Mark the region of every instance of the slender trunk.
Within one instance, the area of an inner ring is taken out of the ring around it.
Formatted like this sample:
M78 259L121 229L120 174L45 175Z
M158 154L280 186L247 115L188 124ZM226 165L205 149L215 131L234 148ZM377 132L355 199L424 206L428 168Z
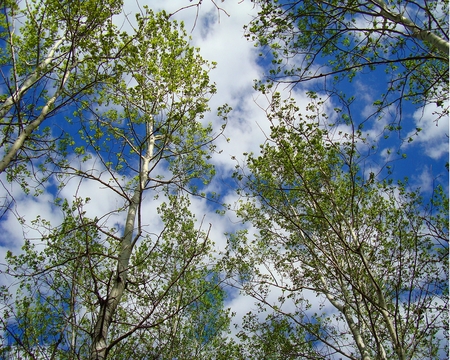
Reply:
M51 110L53 105L61 93L64 85L68 78L69 72L67 72L61 84L61 86L55 93L47 102L36 119L27 125L23 131L19 135L11 147L3 158L0 162L0 173L2 173L10 164L16 156L19 151L23 146L25 142L36 128L46 119L48 114Z
M384 295L372 272L369 267L367 261L364 256L361 256L361 259L368 273L377 294L378 301L376 305L380 312L384 320L385 324L387 328L396 352L400 360L404 360L406 359L403 347L398 336L393 322L390 315L387 310L387 306Z
M441 38L430 30L422 30L419 26L409 19L400 14L396 14L389 10L384 0L372 0L371 2L377 5L381 10L381 16L396 23L404 26L411 34L411 36L422 41L425 41L435 47L448 58L449 54L450 47L448 42Z
M343 314L346 321L351 331L359 351L362 357L362 360L371 360L371 359L367 351L365 343L363 338L360 333L358 328L353 319L351 314L349 314L347 306L341 304L335 299L333 295L328 292L328 290L324 292L327 298L333 306ZM328 286L324 277L321 274L320 279L325 288L328 289Z
M138 184L131 201L127 217L118 260L116 273L112 282L112 288L108 293L106 299L101 300L99 312L94 329L93 339L91 353L91 359L94 360L106 359L107 353L107 338L109 327L118 305L124 292L127 279L127 273L130 259L133 248L133 234L136 217L141 197L141 184Z
M142 166L140 176L140 180L135 189L129 207L123 236L117 263L117 269L114 278L112 281L112 286L105 299L101 300L99 311L93 333L92 337L91 356L91 360L101 360L106 359L108 348L108 331L115 313L125 289L127 278L127 273L131 256L135 242L133 238L134 228L139 208L141 203L142 193L146 185L150 168L149 164L153 157L153 152L154 146L157 136L152 136L152 126L149 121L147 125L147 134L149 134L147 144L147 151L146 155L142 157Z
M30 75L25 81L22 86L18 89L10 96L6 99L0 108L0 119L3 119L4 117L15 103L17 103L23 96L26 92L40 77L41 72L54 60L54 56L56 51L62 44L65 39L64 37L55 43L55 44L50 50L47 56L37 67Z
M25 142L36 128L45 120L55 102L61 94L70 74L71 69L67 69L56 92L54 94L47 102L36 119L27 125L14 142L11 147L0 162L0 173L2 173L10 164L16 156L18 152L23 146ZM25 82L21 88L19 89L6 100L0 108L0 119L6 115L12 106L20 100L28 89L38 80L40 71L44 69L53 59L54 54L63 41L61 38L54 46L49 53L47 57L30 76Z
M379 310L384 320L385 324L387 328L396 352L400 360L405 360L406 358L404 349L402 344L397 334L395 326L392 320L391 316L387 310L387 306L384 294L375 276L372 271L369 263L367 259L360 253L360 258L367 273L375 289L377 296L377 301L376 306ZM350 227L350 231L354 242L357 243L357 236L352 227Z

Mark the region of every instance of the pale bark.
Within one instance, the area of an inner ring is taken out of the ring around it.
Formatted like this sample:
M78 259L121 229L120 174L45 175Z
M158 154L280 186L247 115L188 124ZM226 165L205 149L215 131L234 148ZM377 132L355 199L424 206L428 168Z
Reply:
M19 135L12 145L8 150L6 154L0 162L0 173L6 169L22 147L25 142L36 128L41 125L43 121L47 118L48 113L52 110L52 107L57 99L61 93L64 85L68 78L69 72L67 72L62 82L61 86L55 93L47 102L45 106L42 108L41 112L37 118L27 125L23 131Z
M22 132L18 136L3 158L0 162L0 173L2 173L10 164L31 134L47 117L48 113L52 110L52 107L60 95L68 79L70 72L68 68L61 81L61 83L54 95L50 98L42 109L38 117L26 126ZM22 86L18 89L9 97L8 97L0 108L0 119L3 119L14 104L20 101L26 92L40 77L40 72L44 70L54 59L54 54L64 40L63 38L56 42L46 58L27 79Z
M105 299L101 299L100 307L94 330L91 354L91 359L106 359L107 352L107 338L109 327L118 305L124 292L127 279L127 273L133 246L133 236L135 220L140 202L142 192L140 183L139 183L132 198L128 212L118 260L116 273L112 282L112 287Z
M399 359L402 360L406 360L405 351L396 331L396 328L387 309L386 301L383 292L375 278L369 266L367 259L363 256L360 257L369 275L376 290L377 296L377 306L382 315L387 328Z
M39 79L43 70L54 60L54 56L56 51L62 44L65 38L60 38L50 50L47 56L37 67L29 76L25 81L23 85L18 89L10 96L6 99L0 108L0 119L3 119L13 105L19 101L30 87L34 85Z
M371 2L379 7L381 16L395 23L403 25L409 32L411 36L422 41L425 41L435 47L448 58L449 56L449 42L443 39L434 33L429 30L425 30L421 28L411 20L407 18L400 14L393 13L386 5L385 1L381 0L372 0Z
M362 360L371 360L371 359L367 351L365 343L351 315L348 311L348 307L339 303L329 291L325 289L324 293L330 302L337 310L343 314L350 329L359 351L362 357ZM324 277L320 274L320 279L325 288L327 289L328 287L327 283Z
M96 321L92 337L91 356L92 360L106 359L108 342L108 333L113 317L123 295L126 286L128 269L131 256L135 242L133 236L135 224L142 197L142 193L144 190L147 182L150 169L150 161L152 161L155 142L158 137L152 135L152 127L150 123L147 126L147 134L149 134L147 145L147 153L141 158L142 166L139 183L137 184L130 202L119 254L117 262L117 269L112 283L112 287L107 294L105 299L101 299L99 311Z
M386 301L382 290L376 279L376 278L372 271L369 263L367 259L361 254L359 254L365 269L367 272L375 289L377 296L377 301L376 305L382 315L387 328L399 359L404 360L406 359L405 352L397 334L395 326L387 309ZM352 238L355 244L359 242L356 234L353 228L348 224Z

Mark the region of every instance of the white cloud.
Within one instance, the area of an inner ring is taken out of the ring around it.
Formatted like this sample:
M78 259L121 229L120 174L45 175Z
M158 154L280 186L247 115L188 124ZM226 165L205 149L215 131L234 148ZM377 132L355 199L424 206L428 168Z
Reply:
M405 146L412 146L419 145L423 149L424 153L433 159L439 159L447 154L449 150L448 135L449 137L449 117L447 116L443 117L436 121L436 114L440 109L434 104L427 104L427 105L415 111L413 115L413 119L416 127L422 129L415 137L416 131L414 130L407 135L411 137L415 140ZM448 108L448 102L443 106Z
M41 240L43 236L48 234L48 230L46 227L33 225L32 222L39 217L46 220L50 220L53 225L59 225L62 220L62 213L54 206L53 197L50 193L46 192L38 196L31 194L26 195L16 183L7 184L5 173L0 175L1 184L0 188L5 193L7 201L11 201L8 205L8 210L2 208L2 215L0 225L0 275L0 285L10 286L12 279L3 273L7 251L11 251L15 255L20 254L26 238L39 248L43 243ZM15 287L14 286L10 290L13 295ZM30 186L33 179L29 179Z
M421 192L427 193L431 193L433 190L433 183L434 181L432 171L433 170L428 167L424 167L422 171L412 177L412 184L411 184L413 189L418 188L420 188Z

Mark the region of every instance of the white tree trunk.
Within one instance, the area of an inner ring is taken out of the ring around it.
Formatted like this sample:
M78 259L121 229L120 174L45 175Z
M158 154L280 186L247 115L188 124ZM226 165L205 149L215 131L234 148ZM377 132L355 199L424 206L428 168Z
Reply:
M387 6L384 0L371 0L372 3L376 5L381 9L380 14L385 18L395 23L403 25L409 32L411 36L422 41L425 41L435 47L448 58L449 54L449 43L432 32L428 30L424 30L412 21L400 14L393 13Z
M327 298L330 302L338 311L342 313L351 331L359 351L362 357L362 360L371 360L371 359L367 351L365 343L353 319L351 314L349 314L347 306L340 304L328 290L324 292ZM320 274L320 279L325 288L328 289L328 285L324 277Z
M48 65L54 60L54 56L57 49L61 46L65 39L66 38L60 38L50 50L47 56L37 67L29 76L21 87L15 91L12 95L7 98L0 108L0 119L3 119L13 105L19 101L30 87L39 80L42 72L46 67Z
M100 306L92 338L91 355L91 360L95 360L106 359L107 353L107 343L108 331L117 307L125 290L130 259L135 243L133 236L136 219L142 198L142 193L146 185L150 169L150 162L153 157L154 146L157 136L152 135L152 125L147 123L147 130L148 138L146 155L142 157L142 166L139 183L137 184L132 198L129 207L117 263L117 269L112 282L112 287L109 291L105 299L101 300Z
M47 102L36 119L27 125L24 129L18 136L11 147L0 162L0 174L6 169L22 147L26 140L31 134L46 118L55 102L60 95L69 77L71 68L66 70L66 71L57 90L51 98ZM8 97L0 108L0 119L3 119L14 104L20 101L20 100L26 92L40 77L40 72L44 70L47 65L50 64L54 57L55 52L65 39L61 38L53 47L47 57L28 78L21 87L14 92L15 93Z

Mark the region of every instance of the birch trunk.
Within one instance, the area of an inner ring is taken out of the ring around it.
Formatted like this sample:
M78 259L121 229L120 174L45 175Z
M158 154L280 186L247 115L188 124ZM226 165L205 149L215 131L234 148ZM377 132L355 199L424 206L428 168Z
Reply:
M419 26L409 19L400 14L396 14L389 10L384 0L373 0L372 3L376 5L381 9L380 14L385 18L395 23L403 25L410 33L411 36L422 41L425 41L435 47L448 58L449 56L449 49L450 51L449 43L432 32L421 28Z
M124 231L117 263L117 269L112 282L112 286L105 298L100 300L100 306L92 338L91 355L91 360L99 360L106 359L108 350L108 332L114 315L123 295L125 289L129 264L135 242L133 236L136 219L141 202L143 191L147 182L148 176L150 169L149 164L153 157L153 152L156 136L150 135L147 144L147 151L146 155L142 157L142 169L140 175L140 180L135 189L129 207ZM149 123L147 126L147 134L152 134L152 127Z
M67 69L56 92L47 102L36 119L27 125L14 142L0 162L0 173L2 173L10 164L16 156L18 152L23 146L25 142L36 128L46 119L55 102L61 94L68 79L73 66ZM27 91L38 81L41 75L40 74L54 59L55 52L60 47L64 40L63 38L56 42L44 61L40 63L36 69L28 78L21 87L14 92L10 97L8 97L0 108L0 119L4 118L13 105L19 102Z

